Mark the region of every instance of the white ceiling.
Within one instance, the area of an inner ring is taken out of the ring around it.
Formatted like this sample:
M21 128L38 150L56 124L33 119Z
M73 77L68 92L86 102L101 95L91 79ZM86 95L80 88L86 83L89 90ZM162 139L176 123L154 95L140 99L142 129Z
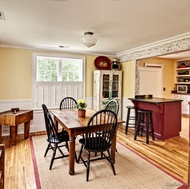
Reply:
M5 16L5 20L0 20L0 46L5 45L29 47L35 48L60 50L64 51L83 52L99 54L115 55L117 53L150 43L168 38L188 32L190 32L190 0L0 0L0 11L3 11ZM80 39L86 31L94 32L94 35L97 39L97 43L94 47L88 48L81 44ZM66 48L59 48L60 44L62 46L66 46Z

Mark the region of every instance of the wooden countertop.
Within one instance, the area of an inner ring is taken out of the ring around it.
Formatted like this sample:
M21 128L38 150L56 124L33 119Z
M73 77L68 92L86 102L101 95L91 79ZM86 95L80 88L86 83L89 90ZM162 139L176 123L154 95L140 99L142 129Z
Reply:
M178 99L173 99L161 98L157 98L153 97L155 98L146 99L142 99L128 98L129 100L141 102L151 103L156 104L163 103L167 103L178 102L183 101Z

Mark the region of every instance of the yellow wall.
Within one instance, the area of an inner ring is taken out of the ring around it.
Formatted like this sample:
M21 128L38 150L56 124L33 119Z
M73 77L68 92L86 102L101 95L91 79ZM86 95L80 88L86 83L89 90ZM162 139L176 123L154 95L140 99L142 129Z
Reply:
M175 60L168 59L154 58L145 58L147 59L143 59L139 60L141 66L144 66L144 63L161 64L163 65L163 86L167 90L163 91L163 97L166 98L172 98L172 96L171 92L174 88L175 87L174 74L175 64ZM123 73L123 82L122 86L123 90L122 93L122 97L127 97L125 98L134 97L135 93L135 65L136 61L130 61L128 62L124 62L121 64Z
M51 55L52 54L60 55L68 55L68 53L56 52L45 51L25 49L0 48L0 100L5 100L28 99L32 99L32 72L33 54L36 53L47 54ZM96 69L94 65L94 61L97 56L89 55L83 55L75 54L73 55L76 56L82 56L86 58L86 65L85 69L86 73L86 86L85 97L92 97L93 95L93 71ZM111 61L113 59L109 57L108 57ZM73 54L69 54L72 56Z
M122 69L123 73L123 77L122 90L123 90L122 93L122 97L128 97L126 98L133 97L134 97L135 83L135 61L128 61L130 62L125 62L121 64Z
M0 100L5 100L28 99L32 99L32 69L33 53L37 53L50 54L64 55L66 53L58 52L43 51L24 49L0 48ZM167 89L164 92L164 97L170 97L171 91L174 87L174 66L175 61L173 60L153 58L144 59L140 60L141 64L148 63L164 64L164 87ZM128 98L134 96L135 82L135 61L131 61L127 62L121 63L121 67L123 71L123 80L122 87L123 85L122 93L122 97L126 97ZM80 55L86 57L86 86L85 97L93 97L93 71L96 69L94 65L94 61L97 56L91 55ZM73 55L79 55L78 53Z
M85 94L86 92L86 97L92 97L93 95L93 71L96 69L94 65L94 60L95 60L97 56L86 56L86 89Z
M163 78L163 88L164 86L166 90L164 91L163 92L163 97L168 98L172 98L171 91L174 90L175 84L174 77L175 61L175 60L168 59L154 58L147 58L145 59L141 59L140 61L140 65L143 66L144 66L144 62L145 63L162 64L163 66L163 73L164 71Z
M31 99L32 97L32 52L28 50L12 49L0 48L0 100L21 99Z

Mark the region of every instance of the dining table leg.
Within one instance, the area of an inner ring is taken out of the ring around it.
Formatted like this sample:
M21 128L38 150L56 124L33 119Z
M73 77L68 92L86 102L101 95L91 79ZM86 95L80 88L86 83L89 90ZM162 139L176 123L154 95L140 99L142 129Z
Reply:
M74 175L75 173L75 168L74 170L75 162L75 136L73 136L71 135L69 139L69 146L70 144L69 153L69 173L70 175Z
M115 159L116 145L116 140L117 132L115 132L115 133L112 140L111 152L111 156L115 164Z

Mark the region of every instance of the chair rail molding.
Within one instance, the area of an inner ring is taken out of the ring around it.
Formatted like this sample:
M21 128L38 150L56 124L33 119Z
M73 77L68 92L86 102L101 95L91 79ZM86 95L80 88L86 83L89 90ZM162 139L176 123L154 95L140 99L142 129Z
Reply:
M180 51L190 50L190 32L173 37L169 38L152 43L136 48L121 52L116 54L116 57L121 61L119 62L124 62L134 60L151 57L169 54L173 53L182 52Z

